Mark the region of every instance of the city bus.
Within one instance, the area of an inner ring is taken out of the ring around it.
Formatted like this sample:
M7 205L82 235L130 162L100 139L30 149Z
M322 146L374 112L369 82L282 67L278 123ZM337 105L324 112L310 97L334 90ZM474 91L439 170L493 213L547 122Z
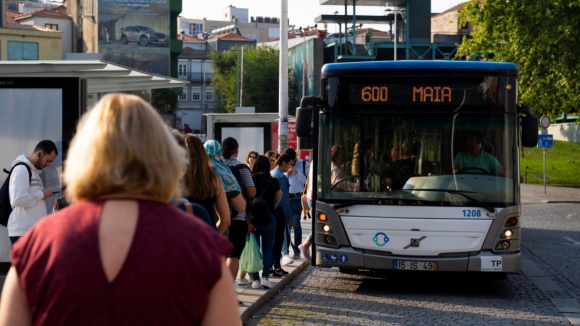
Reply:
M325 64L321 70L321 95L305 97L297 109L296 128L298 136L312 139L313 148L313 226L314 244L313 265L324 267L338 267L342 273L352 273L361 270L389 270L443 272L482 272L501 279L510 273L519 273L521 261L521 222L519 148L536 146L538 135L538 120L527 106L518 104L517 66L512 63L461 61L376 61L366 62Z

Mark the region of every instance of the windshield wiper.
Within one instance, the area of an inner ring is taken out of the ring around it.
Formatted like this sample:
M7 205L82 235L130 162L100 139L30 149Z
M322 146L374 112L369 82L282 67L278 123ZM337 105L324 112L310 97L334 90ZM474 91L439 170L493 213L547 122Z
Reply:
M494 214L496 213L496 209L492 206L485 203L481 202L474 198L466 194L467 193L478 193L475 191L463 191L447 189L404 189L402 190L409 191L431 191L446 192L452 194L456 194L462 196L478 206L479 207L484 208L490 212L490 213Z

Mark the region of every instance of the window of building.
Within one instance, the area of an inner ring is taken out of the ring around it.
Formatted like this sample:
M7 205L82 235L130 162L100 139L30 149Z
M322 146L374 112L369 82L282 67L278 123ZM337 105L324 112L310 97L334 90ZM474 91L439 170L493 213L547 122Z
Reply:
M38 51L38 42L28 42L8 41L8 60L39 60Z
M187 64L185 63L179 63L178 66L178 75L183 77L186 76L187 76Z
M45 26L46 28L58 31L58 24L52 24L46 23Z
M202 24L190 23L189 24L189 35L195 36L200 33L203 32L203 28Z
M179 94L178 99L181 101L186 101L187 99L187 89L188 88L184 87L181 94Z
M200 101L201 99L201 88L199 87L192 87L192 101Z
M208 101L215 101L215 95L213 87L207 87L205 93L205 100Z

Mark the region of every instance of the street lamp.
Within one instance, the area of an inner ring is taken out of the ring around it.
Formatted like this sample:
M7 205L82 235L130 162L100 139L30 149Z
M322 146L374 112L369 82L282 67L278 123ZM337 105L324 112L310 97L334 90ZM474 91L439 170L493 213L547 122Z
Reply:
M397 20L397 16L403 12L407 10L405 9L386 9L385 11L390 13L390 12L394 13L394 24L395 26L394 31L392 30L394 37L394 61L398 60L397 59L397 45L398 31Z

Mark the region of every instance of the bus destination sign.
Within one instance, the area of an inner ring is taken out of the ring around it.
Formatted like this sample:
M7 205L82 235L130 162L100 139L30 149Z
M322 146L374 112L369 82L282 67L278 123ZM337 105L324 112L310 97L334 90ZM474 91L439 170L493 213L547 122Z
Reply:
M400 96L406 93L408 97L407 101L418 103L451 103L453 99L452 96L452 88L447 86L408 86L408 90L399 89L397 90L398 100L401 100ZM385 103L389 102L389 86L362 86L360 93L360 101L365 102Z

